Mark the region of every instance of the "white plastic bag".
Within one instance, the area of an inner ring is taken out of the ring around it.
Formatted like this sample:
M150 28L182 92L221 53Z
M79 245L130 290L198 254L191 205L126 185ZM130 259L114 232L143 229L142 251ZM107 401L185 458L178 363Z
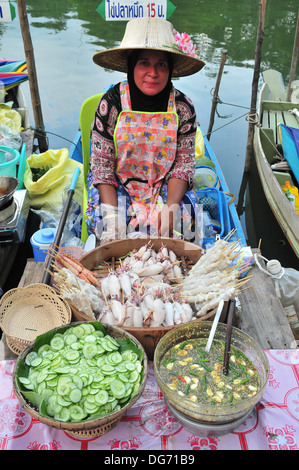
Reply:
M271 260L269 261L265 258L261 257L267 261L266 267L266 271L262 268L256 256L256 263L260 269L270 276L272 277L277 295L279 297L287 318L293 331L299 336L299 272L292 268L283 268L278 260Z
M0 144L1 146L5 146L19 150L22 144L22 139L20 133L14 129L11 128L1 123L0 124Z

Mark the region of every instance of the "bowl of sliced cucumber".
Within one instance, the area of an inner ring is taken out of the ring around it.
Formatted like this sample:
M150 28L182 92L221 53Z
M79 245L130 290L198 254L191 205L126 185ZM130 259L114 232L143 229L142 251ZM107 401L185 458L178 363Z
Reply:
M124 414L140 397L144 389L148 373L148 361L145 351L137 339L127 332L117 327L95 322L75 322L63 327L53 329L40 336L25 349L16 361L13 376L14 391L25 410L39 421L80 438L91 438L101 436L116 426Z

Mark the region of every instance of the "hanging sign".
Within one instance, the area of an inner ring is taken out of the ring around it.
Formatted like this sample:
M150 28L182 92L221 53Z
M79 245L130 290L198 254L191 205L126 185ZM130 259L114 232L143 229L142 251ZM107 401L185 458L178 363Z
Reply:
M15 10L15 6L11 4L8 0L4 1L0 1L0 22L11 22L16 16Z
M170 0L158 0L154 1L148 0L103 0L98 7L96 11L107 21L128 21L135 18L144 17L161 18L168 19L172 14L176 8L171 2Z

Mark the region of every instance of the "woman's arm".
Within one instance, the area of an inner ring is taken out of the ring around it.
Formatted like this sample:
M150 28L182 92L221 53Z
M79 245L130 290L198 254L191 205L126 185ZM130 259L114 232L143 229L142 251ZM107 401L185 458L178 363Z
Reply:
M102 183L102 184L97 185L97 187L100 197L102 203L111 205L116 207L118 203L117 202L116 188L113 185L109 184Z
M117 188L118 186L115 173L115 148L113 138L113 131L116 123L120 105L119 100L119 86L118 84L102 96L96 111L94 123L91 136L91 146L90 167L93 177L93 185L99 187L99 185L110 186ZM107 195L109 197L111 191L109 191ZM103 191L103 195L105 198L105 192Z

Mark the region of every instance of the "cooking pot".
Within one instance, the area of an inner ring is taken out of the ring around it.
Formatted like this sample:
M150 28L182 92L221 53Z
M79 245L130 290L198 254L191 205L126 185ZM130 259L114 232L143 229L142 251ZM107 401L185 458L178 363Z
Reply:
M12 199L14 193L18 186L19 182L17 178L9 176L0 176L0 209L7 204L10 199Z

